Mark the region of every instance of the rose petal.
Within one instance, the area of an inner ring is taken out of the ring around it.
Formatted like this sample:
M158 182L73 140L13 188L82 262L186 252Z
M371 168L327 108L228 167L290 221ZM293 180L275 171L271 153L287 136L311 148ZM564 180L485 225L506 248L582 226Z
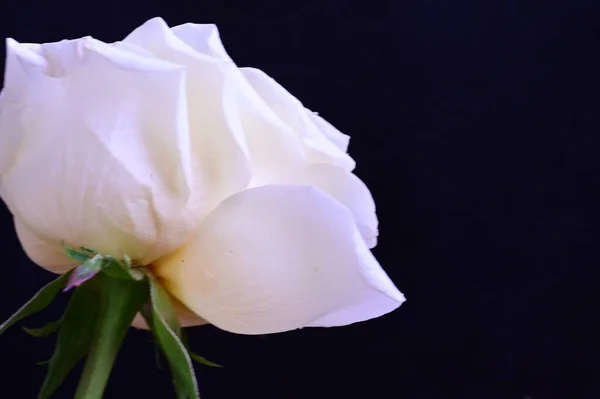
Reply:
M340 131L327 121L316 113L314 112L309 112L308 117L321 133L326 137L339 148L342 152L347 153L349 145L350 137Z
M313 164L308 166L307 184L318 187L350 209L354 216L359 230L369 248L375 247L377 243L378 231L378 220L376 214L375 204L373 198L369 189L357 176L338 167L330 164Z
M250 185L252 187L271 184L284 184L298 179L305 173L306 159L299 137L278 118L242 77L239 73L233 73L226 76L224 91L223 104L228 123L231 129L244 135L248 144L249 155L252 161L253 176Z
M251 177L251 166L246 141L243 133L231 129L224 111L223 99L224 74L237 69L231 61L224 62L224 59L207 56L199 52L176 36L162 18L154 18L140 26L124 39L124 43L140 47L149 52L156 58L185 67L186 73L186 96L189 113L188 118L192 159L201 176L206 177L208 181L199 182L203 189L214 193L213 198L222 199L246 187ZM203 208L209 210L219 202L213 202L209 204L203 204ZM214 42L214 34L198 38Z
M187 23L171 28L171 31L182 41L199 53L219 59L231 62L231 60L224 47L221 41L218 29L214 24L197 24Z
M239 154L232 152L230 146L218 146L228 140L235 140L240 146L240 151L250 158L252 171L252 186L289 181L299 175L305 163L301 142L294 132L284 123L256 93L224 50L215 27L203 25L184 25L170 29L162 19L156 18L149 21L130 34L124 41L142 47L159 58L185 66L188 72L188 101L192 110L190 117L193 145L198 159L216 157L230 160L232 170L239 168L236 161ZM219 179L229 178L224 176Z
M54 240L42 237L40 234L33 231L29 228L16 216L14 221L17 234L23 248L28 257L35 263L54 273L62 274L70 270L79 264L75 261L67 257L64 248Z
M195 227L206 204L216 204L224 197L247 186L250 171L230 158L191 158L184 68L172 63L150 58L88 38L79 40L33 46L13 42L8 49L12 67L21 69L8 74L27 78L7 85L14 91L14 84L19 84L19 96L11 96L11 111L1 113L0 148L6 143L19 151L1 172L0 193L15 216L55 247L63 240L71 246L86 246L103 253L119 256L125 254L142 263L148 263L180 246ZM220 172L234 163L233 172L225 180ZM38 258L36 262L47 267L56 260Z
M310 162L321 163L333 163L349 171L354 170L355 162L346 152L348 144L348 136L344 135L317 115L305 108L301 102L278 83L261 70L253 68L240 68L241 72L256 91L278 116L284 122L299 135L307 149Z
M0 94L0 132L14 132L21 127L19 119L14 117L22 107L8 90L4 89ZM6 171L11 168L15 161L22 141L18 134L0 134L0 176Z
M157 261L154 270L170 293L177 298L191 310L219 328L237 333L252 334L274 333L309 326L331 326L344 325L380 316L394 310L403 302L404 298L384 272L366 246L356 227L353 217L349 210L333 198L314 188L298 186L264 186L245 191L228 198L207 217L191 241L175 253Z

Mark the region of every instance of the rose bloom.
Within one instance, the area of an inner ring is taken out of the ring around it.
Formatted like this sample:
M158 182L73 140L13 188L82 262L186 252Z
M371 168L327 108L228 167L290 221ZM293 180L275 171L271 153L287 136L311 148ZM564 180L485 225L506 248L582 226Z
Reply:
M339 326L378 317L398 307L405 300L369 250L377 244L378 224L373 199L366 185L352 173L356 163L347 153L349 138L313 112L261 70L237 67L224 49L215 25L184 24L170 29L163 20L156 17L135 30L121 42L107 44L90 37L45 44L24 44L8 39L5 84L0 99L0 194L14 217L17 234L27 255L40 267L61 274L78 265L67 257L62 244L85 247L116 257L130 256L138 266L147 266L174 299L183 326L209 323L228 331L245 334L273 333L309 326ZM133 324L144 327L140 317Z

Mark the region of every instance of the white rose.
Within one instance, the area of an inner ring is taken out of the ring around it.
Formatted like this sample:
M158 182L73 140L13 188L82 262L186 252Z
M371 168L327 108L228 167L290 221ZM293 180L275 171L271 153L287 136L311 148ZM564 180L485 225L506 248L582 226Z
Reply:
M272 333L308 326L338 326L377 317L396 308L405 300L368 249L376 244L378 224L370 191L352 172L355 163L347 153L348 137L308 109L276 82L258 69L238 68L223 49L216 26L187 24L170 28L159 18L150 20L121 42L106 44L90 37L47 44L21 44L8 39L5 86L0 98L0 194L13 214L20 241L31 259L44 268L61 274L75 265L65 257L62 242L74 247L82 246L115 256L130 255L138 264L148 266L177 301L185 325L200 324L202 318L223 329L246 334Z

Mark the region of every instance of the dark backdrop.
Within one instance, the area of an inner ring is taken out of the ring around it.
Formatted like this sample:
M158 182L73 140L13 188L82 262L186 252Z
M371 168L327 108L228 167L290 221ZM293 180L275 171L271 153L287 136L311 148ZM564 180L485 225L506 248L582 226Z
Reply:
M600 34L597 1L458 0L276 1L157 0L85 2L20 0L0 5L0 35L24 42L45 42L90 35L105 41L117 41L148 18L161 15L171 25L187 22L216 22L226 47L238 65L263 68L311 108L352 136L351 152L358 162L357 174L373 189L381 222L381 240L374 253L409 300L398 311L374 321L337 329L310 329L262 337L238 336L209 327L190 330L191 340L197 351L228 367L220 370L196 366L203 399L240 398L431 398L576 399L599 398L596 333L592 328L598 316L597 281L590 272L598 268L598 201L600 138L599 100ZM132 331L125 342L108 387L106 398L173 398L168 371L157 371L148 333ZM50 357L54 340L31 338L15 327L0 339L0 398L35 398L46 368L34 364ZM18 245L8 211L3 206L0 212L2 255L0 270L0 318L6 318L52 276L30 263ZM59 313L64 301L26 324L35 327ZM78 375L71 377L56 398L70 398Z

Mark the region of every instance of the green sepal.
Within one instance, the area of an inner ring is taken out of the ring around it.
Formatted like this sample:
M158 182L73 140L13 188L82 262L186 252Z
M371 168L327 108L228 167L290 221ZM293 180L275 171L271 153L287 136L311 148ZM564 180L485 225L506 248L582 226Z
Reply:
M125 262L121 262L113 258L107 257L105 259L105 264L102 270L103 273L111 277L128 280L141 281L145 279L146 275L140 270L136 268L131 267L131 262L126 260Z
M71 272L67 272L45 286L40 290L24 305L14 314L3 323L0 326L0 335L11 326L19 321L44 309L52 302L65 286L70 276Z
M122 261L86 248L76 250L65 247L68 256L84 264L59 277L44 287L12 316L0 326L0 334L17 322L43 309L51 303L61 290L77 287L62 318L37 329L23 329L30 334L39 337L49 335L58 328L57 344L52 359L37 364L49 364L48 372L39 395L39 399L47 399L60 385L76 364L89 354L76 394L74 399L100 399L103 393L120 346L136 313L141 311L153 333L157 344L165 355L171 370L178 399L199 399L198 385L195 377L192 359L201 364L213 367L221 366L189 351L169 294L147 270L135 267L129 257L125 256Z
M36 365L41 366L47 365L51 362L52 358L48 359L44 361L37 362Z
M133 262L131 258L126 254L123 257L123 262L124 266L128 268L132 268L133 266Z
M83 263L85 262L95 255L95 252L87 249L85 248L81 248L81 252L67 246L64 246L65 251L67 256L72 259Z
M176 331L180 331L180 328L173 308L168 295L162 287L154 278L150 278L150 307L145 309L142 313L145 317L146 321L162 350L170 366L171 371L175 388L179 399L199 399L199 392L191 358L185 346Z
M132 260L127 256L125 256L123 262L109 255L96 254L89 258L87 253L79 252L68 248L69 256L75 259L85 259L83 264L75 268L66 286L65 291L82 284L101 272L111 277L128 280L141 281L146 278L144 272L139 269L132 267Z
M22 327L25 332L30 335L37 338L45 337L55 332L60 327L61 320L58 320L54 322L46 323L42 328L32 328Z
M199 355L191 351L186 332L182 329L180 334L180 338L189 353L192 360L199 364L210 367L220 368L224 368L224 366L211 361L202 356Z
M100 254L95 254L92 258L88 258L83 264L75 268L71 274L65 287L63 291L67 291L74 287L78 287L85 282L91 279L101 271L105 265L106 262L104 256Z
M171 330L181 339L182 331L180 324L169 293L164 288L155 278L150 278L150 291L151 307L154 306L168 325Z
M52 358L48 361L49 367L38 397L40 399L48 398L62 383L74 366L85 357L90 348L98 316L98 307L94 306L100 302L100 283L94 278L77 288L70 300L60 324L55 350Z
M171 301L170 296L163 286L156 281L154 281L154 285L151 281L151 287L154 287L154 296L151 289L151 296L160 312L169 326L182 342L192 359L198 363L206 366L222 368L223 366L209 360L201 356L194 353L189 350L189 345L186 334L180 326L176 312Z
M189 352L191 358L196 362L205 366L217 368L223 368L225 367L221 365L211 361L203 357L192 352Z
M155 341L157 340L152 340L153 347L154 351L155 361L155 365L158 370L162 370L163 369L161 359L161 350L160 345Z

